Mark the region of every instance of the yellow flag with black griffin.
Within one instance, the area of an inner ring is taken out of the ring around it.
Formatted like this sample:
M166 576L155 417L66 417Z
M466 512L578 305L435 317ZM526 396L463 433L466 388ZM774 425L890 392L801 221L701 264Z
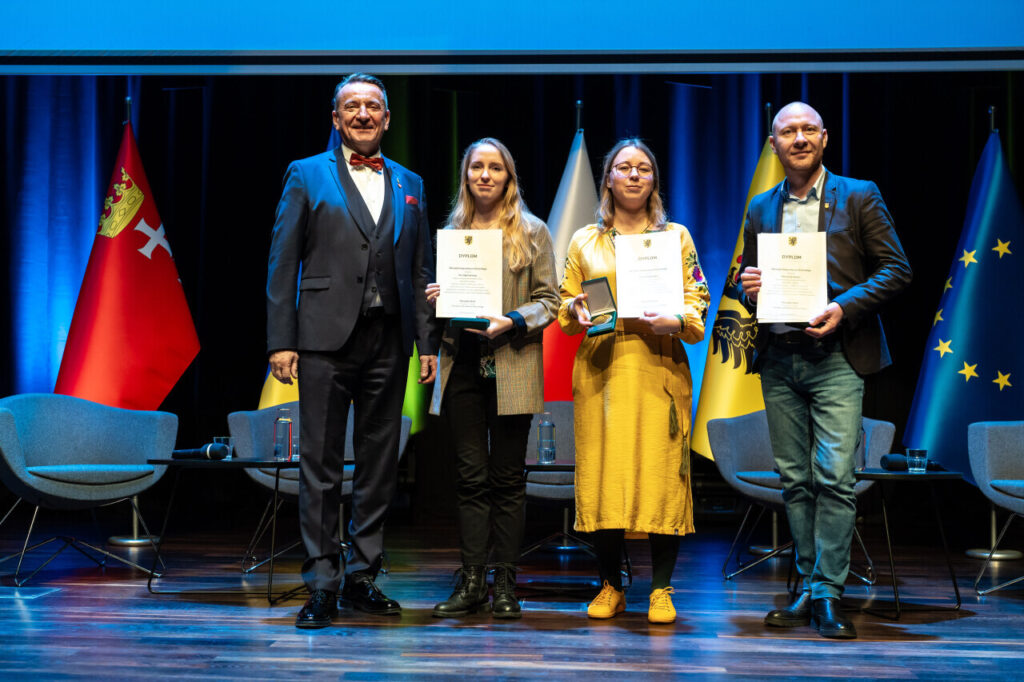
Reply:
M692 436L691 450L712 459L707 432L707 422L712 419L733 417L764 409L759 375L750 373L754 347L753 342L756 329L756 319L739 302L740 287L739 278L743 266L741 260L744 244L742 219L739 233L712 331ZM784 172L766 139L749 188L743 217L753 197L770 189L783 180Z

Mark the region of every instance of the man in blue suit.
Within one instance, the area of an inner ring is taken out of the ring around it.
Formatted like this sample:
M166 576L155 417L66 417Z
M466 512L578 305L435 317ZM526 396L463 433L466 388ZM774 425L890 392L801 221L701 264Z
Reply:
M761 285L756 236L761 233L826 232L828 305L804 325L760 324L755 339L754 371L759 371L774 456L778 464L803 590L789 606L769 612L764 621L769 626L788 627L813 624L824 638L856 638L855 626L840 612L839 601L849 569L850 547L856 515L854 456L861 429L864 376L892 364L877 310L909 284L912 273L876 184L831 174L821 163L828 136L819 113L804 103L794 102L781 109L773 121L770 143L787 176L781 184L751 200L745 222L742 283L744 305L754 313Z
M436 370L437 339L424 291L435 275L422 178L380 154L380 142L391 121L383 82L371 75L356 73L345 78L334 91L332 118L343 144L331 151L291 163L287 171L273 231L267 287L268 349L271 372L286 384L299 376L302 456L300 462L300 527L307 554L302 573L311 596L296 617L297 628L326 628L337 613L337 596L342 583L338 528L347 415L350 403L355 411L353 440L355 459L350 529L352 548L346 560L342 601L357 609L379 615L400 614L400 604L384 595L374 582L381 565L384 518L396 488L400 423L408 361L415 343L420 356L420 384L433 381Z

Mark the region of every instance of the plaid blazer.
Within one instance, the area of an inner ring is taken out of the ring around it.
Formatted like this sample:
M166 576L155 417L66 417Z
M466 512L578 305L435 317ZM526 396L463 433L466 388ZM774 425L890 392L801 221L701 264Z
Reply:
M535 413L542 412L544 400L542 332L555 318L561 301L557 289L554 254L550 234L545 224L534 217L531 222L536 233L535 240L538 250L533 264L514 273L509 267L504 253L502 291L503 307L506 312L515 311L521 315L526 325L526 333L520 334L513 330L490 341L495 357L497 404L497 414L502 415ZM435 382L430 412L435 415L440 413L444 392L458 349L460 330L445 326L439 356L439 377ZM443 229L454 229L449 225Z

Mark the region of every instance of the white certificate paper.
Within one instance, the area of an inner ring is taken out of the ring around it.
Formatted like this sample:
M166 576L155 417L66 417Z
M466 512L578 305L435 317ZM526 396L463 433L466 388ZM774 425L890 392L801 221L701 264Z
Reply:
M615 240L616 262L616 294L618 317L623 318L639 318L646 312L655 312L663 314L681 314L685 312L685 305L681 250L681 232L667 230L631 235L616 235Z
M502 316L502 230L461 230L449 229L437 231L437 281L440 286L440 294L437 301L436 315L440 318Z
M761 288L757 297L757 322L762 323L781 323L806 322L823 312L828 303L827 294L827 261L825 232L807 233L758 233L758 266L762 272Z

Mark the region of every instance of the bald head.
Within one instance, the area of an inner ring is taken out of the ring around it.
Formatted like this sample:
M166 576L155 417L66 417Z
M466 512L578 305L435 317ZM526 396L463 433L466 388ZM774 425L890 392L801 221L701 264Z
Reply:
M772 126L772 136L777 135L779 129L780 121L793 116L815 120L819 128L824 129L823 119L817 111L807 104L799 101L795 101L786 105L779 110L773 119Z
M823 124L821 116L810 106L802 102L793 102L783 107L775 117L769 142L778 159L788 179L791 191L797 196L802 197L808 183L815 179L822 164L823 153L828 141L828 136Z

